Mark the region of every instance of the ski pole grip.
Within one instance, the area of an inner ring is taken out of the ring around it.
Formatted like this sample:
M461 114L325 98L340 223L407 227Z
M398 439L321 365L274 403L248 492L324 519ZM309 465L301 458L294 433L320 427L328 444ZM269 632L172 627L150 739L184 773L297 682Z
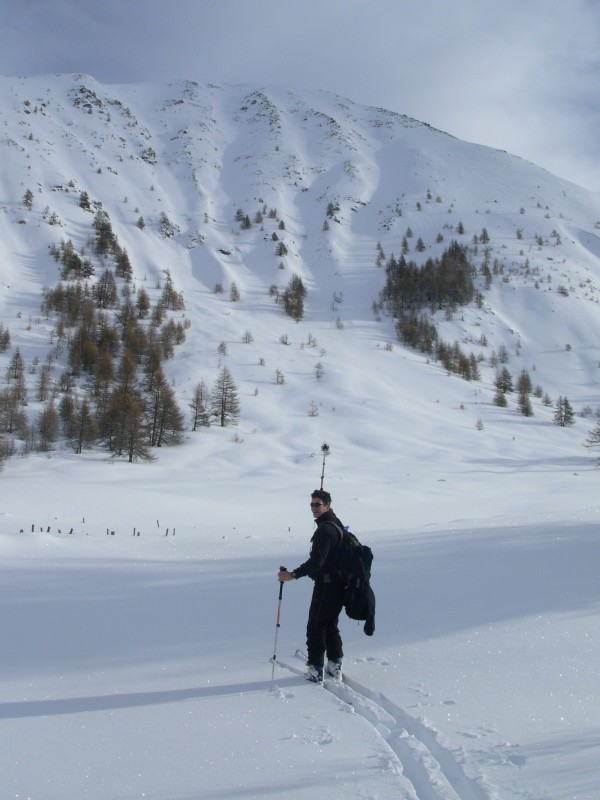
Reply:
M283 588L284 582L281 580L279 581L280 585L279 596L281 600ZM284 566L280 566L280 571L287 571L286 567Z

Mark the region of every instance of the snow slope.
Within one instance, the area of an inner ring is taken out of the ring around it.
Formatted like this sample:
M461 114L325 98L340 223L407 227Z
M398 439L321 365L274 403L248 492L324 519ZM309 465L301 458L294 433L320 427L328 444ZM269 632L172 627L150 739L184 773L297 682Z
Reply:
M406 798L412 800L596 800L599 793L598 680L600 611L597 470L582 444L595 421L598 399L599 198L503 152L466 144L417 121L325 93L292 92L282 87L167 85L103 86L87 75L0 79L0 271L0 319L11 331L12 350L0 355L3 369L18 344L28 364L46 359L54 321L39 315L42 288L59 280L48 246L67 238L84 247L93 216L78 205L80 191L102 204L134 267L135 281L155 298L166 268L185 298L189 335L165 366L184 410L199 379L211 385L221 364L228 364L239 385L242 411L239 427L188 432L182 446L162 449L152 465L110 460L101 450L75 455L60 441L52 452L10 459L2 473L1 555L0 795L9 798L109 800L285 797ZM284 663L270 680L280 563L294 568L306 557L311 531L308 500L321 475L320 444L331 444L325 476L338 515L373 548L378 611L376 635L370 640L354 622L342 621L349 685L335 693L304 683L296 674L311 586L307 580L285 586L277 654ZM483 356L481 381L466 382L396 341L392 321L371 311L385 278L376 254L398 255L408 226L414 260L440 255L453 237L467 245L486 228L496 274L482 301L438 321L443 337ZM567 395L578 417L570 429L552 424L553 409L534 397L532 418L494 406L492 352L506 346L512 375L525 368L552 399ZM295 324L268 295L271 283L283 288L295 272L309 287L304 320ZM264 207L264 220L243 231L234 217L240 208L253 218ZM32 369L29 415L39 414ZM276 257L273 232L286 242L288 255ZM163 211L174 227L172 236L160 232ZM31 212L21 202L28 187L35 194ZM240 303L228 299L232 280L240 288Z

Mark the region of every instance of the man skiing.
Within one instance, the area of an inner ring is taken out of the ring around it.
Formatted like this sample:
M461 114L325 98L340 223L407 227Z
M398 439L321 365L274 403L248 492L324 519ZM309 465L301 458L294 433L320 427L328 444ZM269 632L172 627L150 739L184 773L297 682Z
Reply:
M338 626L338 618L343 606L343 585L339 570L339 565L343 526L331 508L331 495L322 488L312 491L310 507L317 526L311 539L311 548L308 560L292 571L282 570L278 573L278 580L285 582L309 575L314 581L313 593L309 611L306 637L308 653L306 680L318 683L323 681L323 673L338 680L342 678L343 645ZM328 660L325 667L325 654Z

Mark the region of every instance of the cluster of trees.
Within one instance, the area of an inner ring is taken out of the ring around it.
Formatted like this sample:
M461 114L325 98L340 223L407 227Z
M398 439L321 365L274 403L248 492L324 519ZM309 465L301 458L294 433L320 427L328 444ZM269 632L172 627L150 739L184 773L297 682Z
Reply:
M573 409L567 397L559 396L558 400L556 401L554 415L554 423L561 427L565 427L573 425L575 421L575 417Z
M97 446L105 447L111 454L131 460L153 459L152 448L176 444L182 440L185 420L164 370L164 361L173 356L175 346L185 341L189 320L176 320L167 312L185 310L183 296L175 288L169 271L154 305L144 287L132 287L133 270L126 251L119 245L107 213L84 192L80 194L80 208L95 212L87 245L78 252L70 238L50 247L50 254L60 265L60 282L44 290L41 310L47 319L57 319L51 334L52 349L42 365L37 358L28 366L17 346L6 369L5 384L0 393L0 433L11 434L11 438L0 437L0 467L13 452L15 435L24 442L23 452L49 450L60 436L77 452ZM240 413L238 389L229 369L222 367L210 393L201 380L190 404L193 429L215 423L224 426L237 424ZM43 409L32 422L26 411L30 392ZM10 348L10 333L0 323L0 350ZM23 199L29 209L33 203L33 192L27 191ZM60 361L66 366L60 374L56 367ZM236 286L232 300L240 299ZM99 261L102 272L97 275ZM268 216L276 217L275 209Z
M532 382L529 373L524 368L518 376L516 387L517 395L517 406L520 412L526 416L533 416L533 410L530 398L533 388ZM495 388L494 403L500 407L506 407L508 403L506 395L512 393L515 389L513 382L512 376L506 367L502 367L497 370L495 378ZM541 397L542 392L539 388L537 392Z
M0 394L0 431L19 434L28 450L47 451L61 434L77 453L99 444L116 456L127 456L129 461L152 458L149 448L178 443L182 437L184 418L177 404L174 391L164 374L163 361L173 355L174 345L185 340L186 324L167 319L158 326L166 311L164 300L170 294L166 286L154 311L144 312L145 304L134 300L127 283L111 317L104 311L94 290L79 282L45 291L43 309L46 314L55 313L59 316L54 329L56 344L43 365L34 364L29 371L37 375L36 400L45 404L37 422L29 426L24 409L28 401L25 363L18 347L12 355L6 373L6 387ZM53 362L66 351L68 366L56 380L51 379ZM147 325L141 326L144 315L151 318Z
M10 360L6 375L6 387L0 394L0 431L17 435L25 442L25 451L49 451L59 436L63 436L77 454L98 445L105 447L114 457L126 457L129 462L154 459L151 448L179 444L185 427L184 417L177 403L174 390L166 378L162 367L160 352L154 349L138 360L128 348L123 348L117 362L95 372L95 379L87 384L84 392L77 392L70 371L63 373L59 382L50 381L51 358L40 368L36 399L46 401L35 424L29 425L24 408L28 402L24 360L18 347ZM223 427L237 424L240 416L240 405L237 385L228 367L222 367L210 393L203 379L196 387L190 404L192 429L210 425L213 420ZM15 451L11 441L0 439L0 466Z
M398 338L402 343L428 354L435 360L440 362L447 371L461 376L466 380L480 380L480 374L478 363L479 359L473 352L469 354L465 353L458 342L450 343L446 342L439 337L438 330L425 313L418 313L414 311L400 312L396 323L396 330Z
M211 419L216 420L221 427L238 424L240 413L240 407L238 387L231 373L227 367L223 365L210 393L207 388L204 379L200 381L195 388L189 407L192 413L192 430L196 430L203 426L208 427L211 423Z
M93 286L79 282L66 284L60 283L53 289L45 289L41 310L48 318L53 314L59 314L54 331L60 345L67 345L69 366L73 376L78 377L83 372L93 375L103 361L118 355L121 347L130 350L139 364L153 349L158 349L162 358L172 358L174 345L184 343L189 324L187 320L175 322L166 312L182 310L182 296L174 290L171 277L168 272L165 284L157 303L152 307L148 293L142 287L134 294L126 283L119 294L113 270L107 269Z
M452 310L473 300L475 295L475 287L473 281L476 271L467 256L467 248L453 241L439 259L429 258L421 267L412 261L407 261L403 255L397 260L393 255L386 264L386 281L379 300L387 312L394 316L428 307L432 311L448 308Z
M283 305L285 312L297 322L301 321L304 315L304 301L307 294L307 290L305 284L299 276L294 273L290 279L286 288L282 293L275 284L271 285L268 293L274 298L276 303Z
M152 459L152 448L176 444L183 438L184 418L162 364L173 355L174 346L185 341L188 322L174 321L167 312L184 310L183 296L176 291L168 272L160 297L153 307L145 288L132 289L133 270L126 251L118 243L109 217L99 203L90 203L88 192L80 192L79 207L95 213L87 248L100 264L101 274L96 279L94 263L83 248L77 253L71 239L50 247L51 254L60 265L61 283L43 293L42 313L59 317L53 332L54 350L43 364L29 364L29 372L37 375L36 400L45 405L34 425L28 425L26 365L17 347L5 372L5 387L0 393L0 433L17 433L30 449L48 450L61 434L77 452L99 445L127 460ZM422 350L441 363L444 368L469 380L480 380L479 363L484 358L463 352L458 342L450 344L441 340L430 315L441 310L450 313L478 297L474 281L477 271L468 257L469 249L453 240L440 257L427 259L421 266L407 259L412 231L407 228L399 260L392 256L385 265L386 282L374 307L395 317L398 338L406 345ZM216 423L223 427L237 424L240 414L239 391L230 371L223 366L211 390L200 380L189 404L193 431ZM508 395L516 390L518 410L526 416L533 416L530 396L534 391L528 373L523 369L514 387L511 375L505 367L496 371L494 403L506 407ZM295 321L303 320L307 289L299 276L294 274L282 292L274 284L269 291ZM277 210L264 206L252 217L239 208L235 218L243 230L264 222L265 216L278 222L278 231L285 231L285 223L277 218ZM574 424L574 412L567 398L560 396L555 406L554 424L564 427ZM160 221L160 235L171 237L178 229L163 212ZM66 352L67 367L58 379L52 379L54 360ZM0 467L11 452L12 442L0 438ZM271 235L278 256L284 257L288 250L275 231ZM587 440L586 447L600 446L600 422ZM0 352L10 347L10 336L0 323ZM325 225L339 213L339 205L328 204ZM235 282L229 291L232 303L241 299ZM29 210L35 199L28 189L22 200ZM480 270L487 282L492 280L486 259ZM489 237L486 228L473 242L487 244ZM321 362L314 367L317 379L324 373ZM423 252L426 246L419 238L414 250ZM377 266L386 260L380 245ZM283 374L277 369L276 382L283 382ZM143 230L145 223L141 216L136 224ZM455 231L464 236L461 222ZM242 341L252 341L248 331Z
M272 208L267 211L266 205L263 205L261 209L257 210L254 216L254 224L262 225L265 217L272 220L278 220L278 213L276 208ZM251 228L253 223L250 218L249 214L241 208L238 208L235 215L235 220L239 223L241 228L245 230ZM279 230L285 230L285 224L283 220L279 220Z
M294 274L290 279L286 288L281 296L281 302L286 313L298 322L304 317L304 302L307 292L306 288L302 280L298 275Z
M440 340L437 344L435 352L435 357L447 371L459 375L466 380L480 380L481 376L478 364L478 360L474 353L466 354L457 342L451 345Z
M440 338L436 327L425 313L418 313L413 311L399 313L396 325L396 330L399 340L404 344L427 354L440 363L448 372L460 375L466 380L480 380L480 373L478 363L479 359L472 352L469 354L465 353L457 341L451 344Z
M494 403L500 407L506 407L508 403L507 396L516 391L517 398L517 407L520 413L526 416L534 416L531 400L532 394L541 399L544 405L549 406L553 404L548 394L544 392L541 386L534 387L529 372L523 368L518 376L515 384L507 366L497 368L494 382L495 386ZM575 414L571 404L567 397L560 396L554 405L553 422L560 427L567 427L573 425L575 421Z
M404 344L428 354L441 363L447 371L460 375L467 380L480 380L479 361L484 360L473 353L466 354L457 342L450 344L441 340L428 312L445 309L451 313L458 306L471 302L477 295L473 279L477 271L469 261L467 248L453 241L439 259L428 259L422 267L413 262L407 262L403 254L398 261L392 256L386 264L386 281L378 302L373 305L376 313L382 309L397 318L396 329L399 340ZM540 387L534 388L527 370L520 371L515 388L510 371L504 366L496 370L494 403L502 408L508 406L507 395L517 390L517 409L525 416L533 416L531 393L542 398L543 392ZM574 424L574 413L568 398L560 396L555 405L554 424L564 427ZM494 364L508 360L508 355L503 347L504 355L494 357ZM384 256L379 244L377 264L382 264ZM487 231L483 228L481 242L489 241ZM552 403L546 394L544 401L548 406Z
M92 226L95 232L93 247L96 256L101 257L113 256L115 266L115 273L128 282L133 278L133 271L126 251L120 245L115 234L114 234L109 216L102 208L99 208L95 214Z
M300 277L294 273L290 279L286 288L281 292L275 284L270 287L270 295L274 297L276 302L282 305L286 313L297 322L302 321L304 314L304 303L307 293L306 286ZM279 220L276 208L272 208L267 211L267 206L263 204L263 208L258 210L254 216L254 224L262 225L265 218L278 221L278 227L279 231L285 231L285 221ZM241 208L237 208L235 219L242 229L250 229L253 224L249 214ZM273 231L271 238L276 243L275 254L279 257L285 257L289 252L284 242L279 240L277 233ZM232 293L235 287L236 296L230 296L233 301L239 300L239 294L236 286L232 283Z
M476 293L473 278L476 272L467 255L467 249L453 240L439 259L428 259L421 268L414 262L406 260L404 254L398 260L392 255L386 265L386 281L373 310L377 313L382 310L396 318L396 334L403 344L420 350L443 364L444 368L469 380L476 380L480 378L477 359L473 353L465 354L458 342L450 344L440 339L437 328L431 320L428 312L445 309L450 312L474 299ZM384 257L380 248L378 256L378 264Z
M278 220L277 208L272 208L267 212L266 205L257 211L254 217L254 224L262 225L266 216L270 219L278 221L278 229L284 232L286 227L284 220ZM242 230L249 230L253 225L251 218L243 209L239 208L236 212L235 219L239 224ZM275 253L278 257L285 257L288 253L288 249L284 242L279 240L277 232L273 231L271 235L272 241L277 242Z
M116 275L128 282L132 280L133 270L126 250L121 247L113 231L109 216L103 209L99 208L94 217L92 225L94 235L90 242L94 254L98 257L111 258L114 262ZM62 280L84 280L93 276L95 272L93 264L90 258L85 256L85 247L80 253L76 252L71 239L61 241L60 245L51 245L49 251L53 258L62 265L61 276Z
M77 453L99 444L116 456L127 457L129 461L152 458L151 448L179 443L184 429L184 418L163 367L165 361L173 356L175 346L184 342L189 324L187 319L175 321L171 312L185 309L182 294L176 291L169 271L154 306L146 289L131 287L133 271L125 250L121 248L113 232L108 215L99 207L92 223L93 235L90 242L94 255L106 265L99 278L89 281L95 271L91 260L76 252L71 239L51 248L51 255L61 263L61 281L53 288L45 288L41 308L47 319L56 318L51 340L54 347L42 365L36 359L27 369L19 348L12 354L5 376L5 387L0 393L0 433L16 434L25 442L25 450L48 450L61 434ZM28 383L25 372L35 376L35 400L44 404L38 419L30 424L25 409L28 403ZM60 375L55 368L59 359L67 364Z

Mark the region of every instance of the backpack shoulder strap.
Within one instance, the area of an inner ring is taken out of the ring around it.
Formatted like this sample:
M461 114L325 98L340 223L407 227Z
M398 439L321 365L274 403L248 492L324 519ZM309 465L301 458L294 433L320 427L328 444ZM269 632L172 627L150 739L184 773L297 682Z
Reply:
M332 527L336 530L339 535L339 545L340 551L344 541L344 531L342 527L336 523L335 522L331 522Z
M336 523L331 523L340 535L340 538L343 539L344 535L344 531L342 527Z
M336 547L337 552L339 553L339 557L341 558L343 543L344 545L344 533L343 529L340 525L333 521L328 520L322 524L327 526L336 531L339 537Z

